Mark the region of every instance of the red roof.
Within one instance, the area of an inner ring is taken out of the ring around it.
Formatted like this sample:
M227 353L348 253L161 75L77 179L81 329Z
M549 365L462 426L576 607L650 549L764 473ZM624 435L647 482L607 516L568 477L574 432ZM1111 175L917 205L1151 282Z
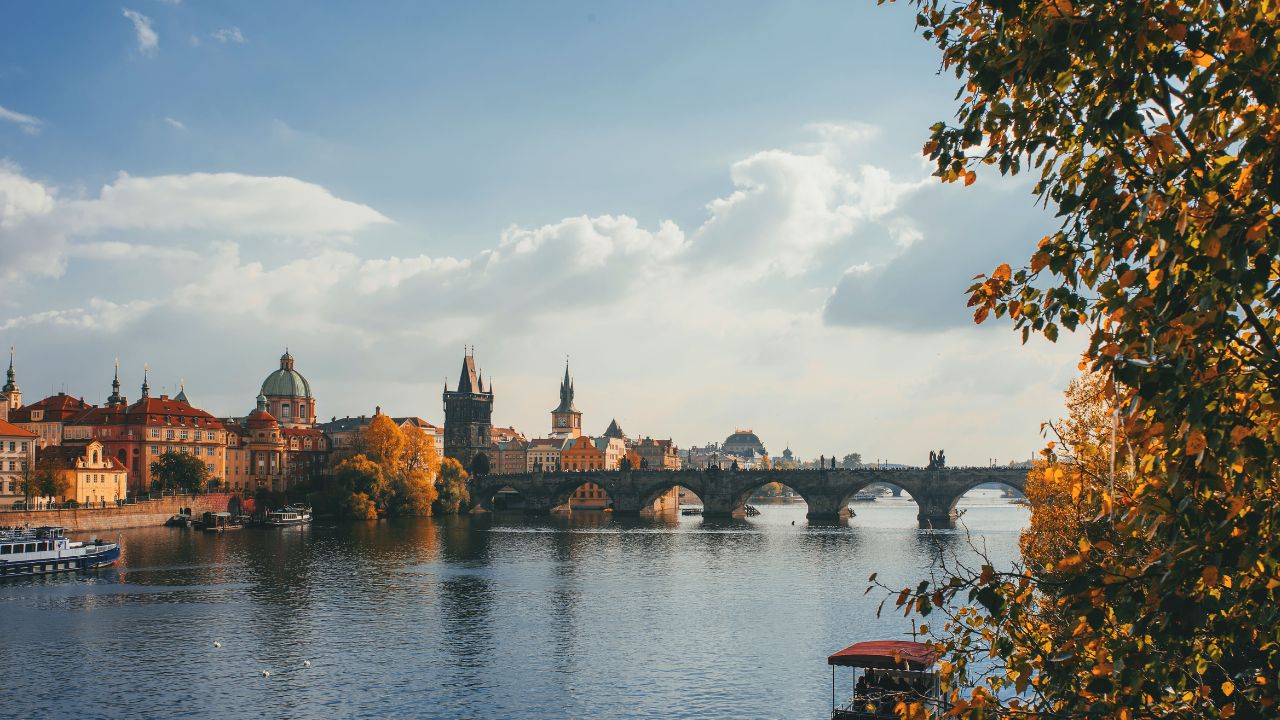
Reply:
M37 437L36 433L31 432L3 420L0 420L0 436L11 437L21 437L32 438Z
M933 644L908 641L887 641L881 640L856 643L828 657L828 664L833 665L878 668L905 668L913 670L922 670L931 668L938 661L938 654Z
M21 422L32 422L30 419L32 410L38 410L43 411L42 419L35 422L65 422L92 406L80 399L63 393L58 393L26 406L12 412L11 417L15 420Z

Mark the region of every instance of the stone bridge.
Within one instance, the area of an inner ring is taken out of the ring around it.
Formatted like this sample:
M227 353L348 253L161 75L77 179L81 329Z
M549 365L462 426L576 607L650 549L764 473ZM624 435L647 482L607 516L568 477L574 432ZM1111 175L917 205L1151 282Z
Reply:
M900 486L917 503L919 525L923 528L954 528L957 500L968 491L981 484L995 482L1023 491L1027 472L1026 468L989 467L917 469L758 470L736 471L709 469L669 471L643 470L556 472L477 476L470 481L471 496L478 510L488 509L496 492L509 487L522 495L528 512L547 512L567 504L575 490L588 481L605 488L617 514L637 514L650 509L657 497L676 485L694 492L703 501L703 516L712 518L743 517L747 499L763 486L776 481L790 487L807 502L809 520L830 522L849 517L848 504L857 492L876 482Z

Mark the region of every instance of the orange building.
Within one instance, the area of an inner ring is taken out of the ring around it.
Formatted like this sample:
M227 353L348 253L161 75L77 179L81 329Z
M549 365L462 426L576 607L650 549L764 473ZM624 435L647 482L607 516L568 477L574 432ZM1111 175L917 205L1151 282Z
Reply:
M34 433L0 419L0 502L10 503L23 497L20 486L23 479L34 465L37 437Z
M605 469L605 454L598 448L592 438L585 436L580 436L572 440L561 452L561 468L566 471L582 471L601 470Z
M67 423L64 429L64 439L70 441L98 441L103 444L105 454L115 458L126 468L129 495L148 492L151 484L151 464L163 454L169 452L192 454L203 461L211 478L222 480L225 476L225 429L222 422L209 413L190 404L183 389L175 399L165 395L153 399L145 374L140 400L129 406L119 392L118 374L113 384L113 392L105 406L92 406Z
M37 435L37 447L44 448L61 444L64 438L64 427L71 421L92 407L81 399L60 392L30 405L11 410L8 418L10 422Z

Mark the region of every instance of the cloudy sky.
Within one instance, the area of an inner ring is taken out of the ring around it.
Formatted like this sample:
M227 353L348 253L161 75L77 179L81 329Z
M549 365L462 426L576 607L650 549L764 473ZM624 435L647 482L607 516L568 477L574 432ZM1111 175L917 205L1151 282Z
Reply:
M0 345L18 347L19 381L30 400L60 389L101 403L118 356L128 396L136 398L145 362L154 388L172 393L183 379L193 402L219 415L244 414L286 345L313 386L323 418L383 410L441 421L440 386L456 383L464 344L496 385L495 420L536 436L546 432L567 354L588 430L599 434L614 416L631 435L673 436L681 446L721 439L737 427L753 427L775 455L788 444L802 456L860 451L866 458L916 463L943 447L954 464L1025 458L1039 445L1039 423L1057 414L1081 344L1077 339L1021 346L1007 324L972 325L963 292L975 273L1025 258L1054 221L1034 206L1029 180L984 175L969 189L937 184L919 154L931 123L950 116L957 81L937 74L937 52L913 32L911 8L858 2L424 3L219 2L130 0L125 4L20 2L6 5L0 25Z

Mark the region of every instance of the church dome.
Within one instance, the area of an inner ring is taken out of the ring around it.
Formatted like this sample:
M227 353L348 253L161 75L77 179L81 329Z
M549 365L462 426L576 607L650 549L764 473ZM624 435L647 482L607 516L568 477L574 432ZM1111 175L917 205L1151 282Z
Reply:
M739 430L727 437L723 445L724 452L738 454L767 454L761 441L751 429Z
M304 397L308 399L312 397L308 381L298 372L294 368L294 357L286 351L280 360L280 368L269 375L264 381L261 388L261 393L266 396Z

